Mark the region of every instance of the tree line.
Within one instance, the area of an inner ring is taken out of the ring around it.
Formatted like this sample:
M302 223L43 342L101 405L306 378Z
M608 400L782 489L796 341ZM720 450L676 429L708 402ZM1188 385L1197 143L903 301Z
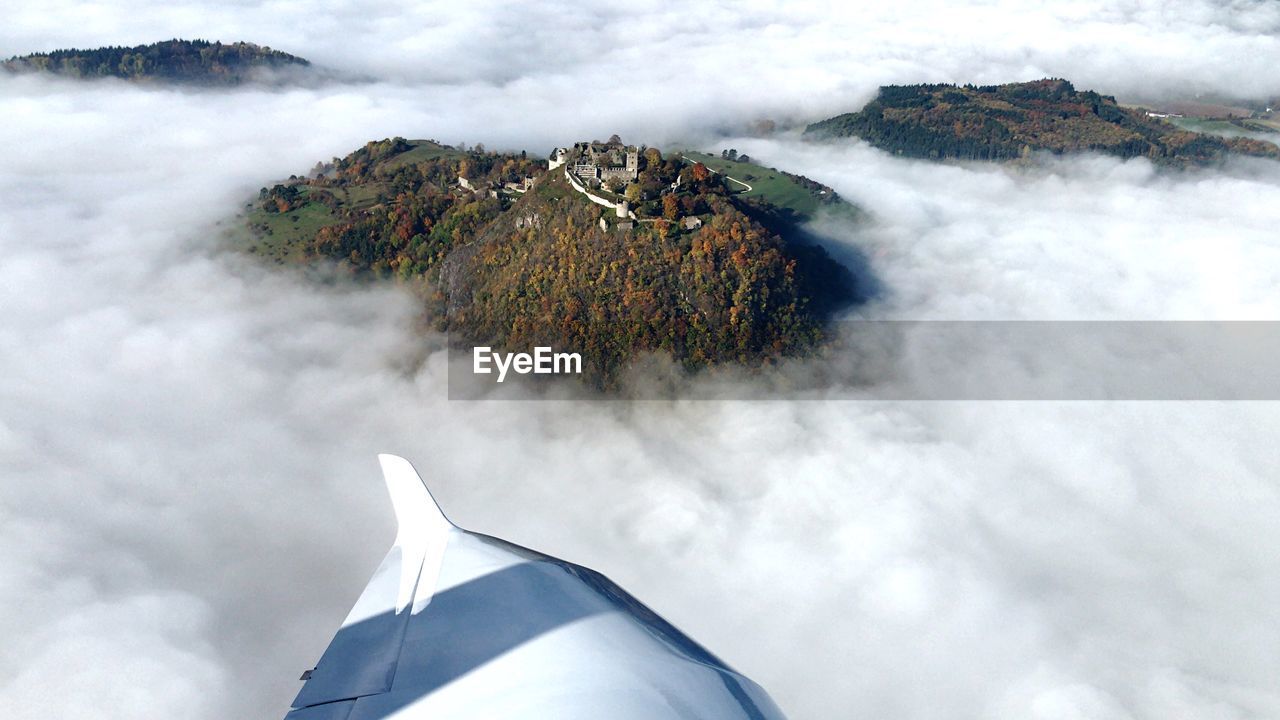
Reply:
M1114 98L1091 91L1077 91L1067 80L1047 79L1033 82L991 86L929 84L882 87L878 96L860 111L837 116L809 126L805 133L811 137L858 136L887 151L912 157L976 160L1006 160L1025 156L1034 151L1065 152L1096 151L1124 158L1147 157L1158 162L1181 164L1204 164L1220 161L1231 152L1276 157L1280 149L1270 143L1243 138L1224 138L1184 131L1168 123L1118 105Z
M4 62L4 66L11 71L42 71L83 79L112 77L135 81L152 80L171 82L194 82L204 84L238 84L247 80L254 69L310 65L307 60L279 51L245 42L230 43L174 39L153 44L130 47L114 46L91 49L64 49L12 58Z

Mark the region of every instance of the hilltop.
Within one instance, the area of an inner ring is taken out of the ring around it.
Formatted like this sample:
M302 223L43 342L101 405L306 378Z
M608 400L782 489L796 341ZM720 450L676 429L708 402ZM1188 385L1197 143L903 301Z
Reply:
M311 64L305 59L266 47L244 42L226 44L201 40L185 40L175 39L136 47L106 47L94 49L67 49L12 58L3 62L3 68L12 72L47 72L79 79L91 79L113 77L138 82L224 86L238 85L252 80L262 71L307 67Z
M784 356L804 355L823 341L826 316L853 298L852 277L815 245L789 240L757 210L768 203L759 197L739 198L723 175L682 154L611 143L584 143L554 151L549 158L450 147L431 141L396 138L371 143L343 158L320 164L309 174L261 190L247 217L255 238L250 250L273 262L301 264L327 259L355 274L397 278L420 290L434 324L472 342L520 352L541 344L583 354L591 380L605 386L638 352L666 353L690 370L726 362L756 366Z
M1219 162L1232 153L1280 158L1280 148L1269 142L1240 137L1218 137L1184 130L1150 113L1120 106L1113 97L1075 89L1070 82L1058 78L991 86L936 84L885 86L861 111L839 115L807 126L805 136L816 139L855 136L892 153L931 159L1003 160L1024 157L1038 150L1056 154L1091 151L1122 157L1147 157L1162 164L1201 165Z

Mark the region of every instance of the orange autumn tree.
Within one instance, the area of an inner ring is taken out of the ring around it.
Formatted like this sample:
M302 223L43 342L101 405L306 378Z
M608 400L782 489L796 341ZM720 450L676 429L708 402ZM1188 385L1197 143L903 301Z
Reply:
M663 217L673 221L679 217L680 211L680 203L676 196L672 194L668 194L663 197L662 206L663 204Z

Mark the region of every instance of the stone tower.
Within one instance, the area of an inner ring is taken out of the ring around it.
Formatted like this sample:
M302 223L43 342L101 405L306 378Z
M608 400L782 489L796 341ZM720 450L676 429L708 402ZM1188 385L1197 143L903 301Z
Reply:
M630 174L632 179L636 179L638 175L638 158L639 154L638 150L633 149L626 152L626 169Z

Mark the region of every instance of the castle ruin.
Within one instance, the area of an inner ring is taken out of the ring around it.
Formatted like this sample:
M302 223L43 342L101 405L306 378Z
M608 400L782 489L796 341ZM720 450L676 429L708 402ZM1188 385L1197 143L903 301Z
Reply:
M563 165L585 185L597 188L612 182L623 183L635 181L639 174L639 149L634 146L626 146L619 142L600 143L596 142L579 142L569 148L557 148L552 154L549 164L549 170Z

